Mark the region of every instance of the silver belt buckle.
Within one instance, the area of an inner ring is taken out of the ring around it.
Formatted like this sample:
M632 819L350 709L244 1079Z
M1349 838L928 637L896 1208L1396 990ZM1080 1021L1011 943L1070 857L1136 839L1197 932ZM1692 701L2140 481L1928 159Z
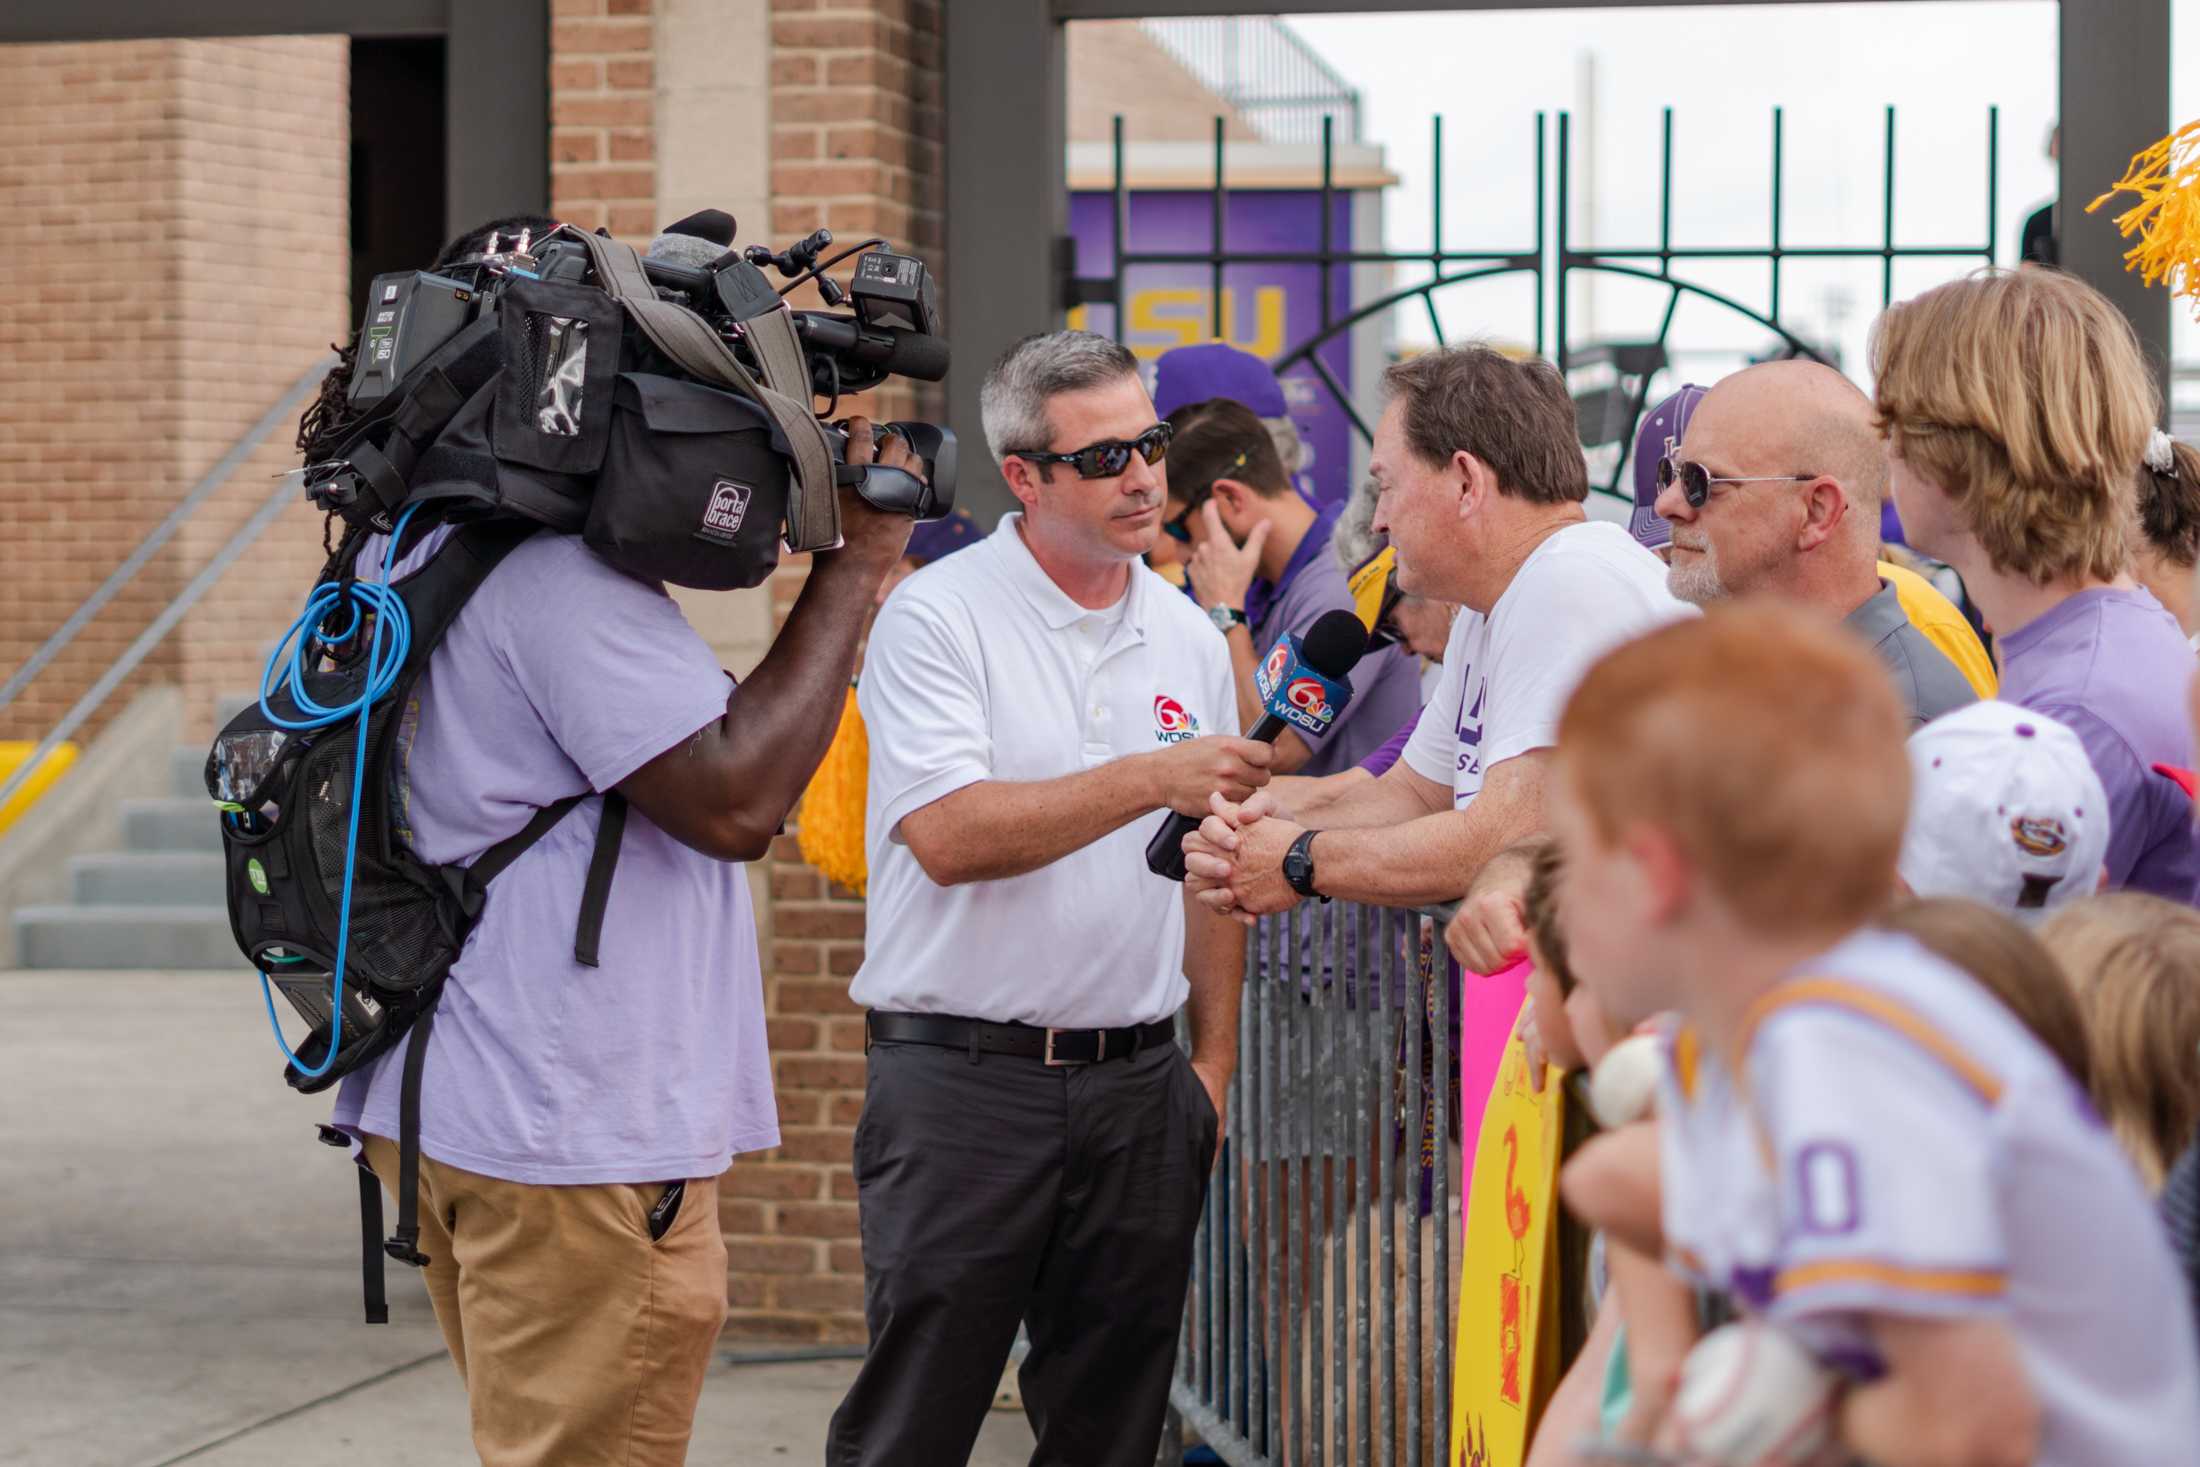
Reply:
M1056 1058L1055 1045L1057 1035L1066 1031L1048 1027L1045 1031L1043 1062L1048 1067L1064 1067L1098 1062L1105 1059L1106 1030L1096 1030L1096 1053L1090 1061L1080 1059Z

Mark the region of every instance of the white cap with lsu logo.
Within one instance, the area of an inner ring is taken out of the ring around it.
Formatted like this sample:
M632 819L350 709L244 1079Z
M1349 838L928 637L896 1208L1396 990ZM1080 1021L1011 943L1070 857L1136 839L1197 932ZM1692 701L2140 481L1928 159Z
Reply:
M2075 732L2050 717L2001 701L1982 701L1946 714L1912 735L1908 744L1913 773L1911 806L1899 870L1917 896L1969 897L2030 922L2097 889L2110 840L2107 794Z

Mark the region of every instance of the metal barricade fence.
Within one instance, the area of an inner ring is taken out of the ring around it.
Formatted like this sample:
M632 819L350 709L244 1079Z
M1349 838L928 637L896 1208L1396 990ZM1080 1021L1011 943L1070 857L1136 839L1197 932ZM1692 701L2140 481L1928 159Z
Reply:
M1162 1460L1174 1463L1183 1423L1231 1467L1418 1467L1449 1463L1455 1239L1459 1236L1457 995L1442 941L1442 914L1335 902L1261 921L1249 938L1236 1071L1229 1093L1219 1159L1198 1233Z

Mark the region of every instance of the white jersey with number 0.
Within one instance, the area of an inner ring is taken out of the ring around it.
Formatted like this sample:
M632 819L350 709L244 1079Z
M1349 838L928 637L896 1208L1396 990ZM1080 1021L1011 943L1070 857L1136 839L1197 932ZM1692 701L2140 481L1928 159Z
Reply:
M1685 1029L1672 1035L1660 1092L1661 1184L1667 1244L1687 1271L1801 1335L1825 1361L1867 1378L1880 1367L1866 1322L1870 1315L2002 1319L2017 1337L2043 1411L2042 1467L2188 1462L2200 1447L2200 1383L2191 1295L2177 1271L2151 1198L2076 1083L2003 1005L1973 980L1903 936L1867 931L1802 968L1762 999L1750 1019L1740 1080Z

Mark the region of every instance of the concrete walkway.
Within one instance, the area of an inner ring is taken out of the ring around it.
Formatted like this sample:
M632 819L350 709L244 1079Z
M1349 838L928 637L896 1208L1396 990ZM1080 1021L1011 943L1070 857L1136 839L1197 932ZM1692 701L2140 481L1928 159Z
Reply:
M328 1102L286 1089L254 979L244 974L113 974L0 972L0 1463L7 1467L294 1467L369 1461L380 1467L459 1467L472 1462L464 1398L415 1275L392 1266L392 1323L374 1328L360 1323L357 1197L347 1161L313 1139ZM856 1366L843 1360L737 1365L721 1359L707 1382L690 1459L695 1464L821 1463L825 1425ZM1032 1437L1019 1414L991 1415L972 1464L1005 1467L1027 1461Z

